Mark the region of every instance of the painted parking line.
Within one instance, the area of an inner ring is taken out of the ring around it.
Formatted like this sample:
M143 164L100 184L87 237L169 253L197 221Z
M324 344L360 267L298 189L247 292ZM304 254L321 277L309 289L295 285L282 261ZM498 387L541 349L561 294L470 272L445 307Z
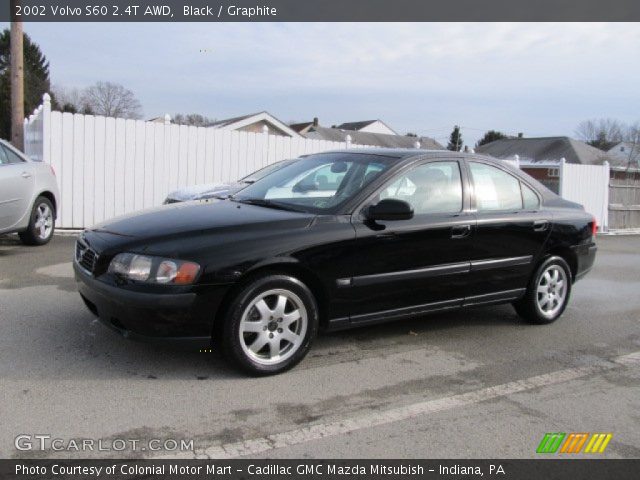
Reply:
M238 442L212 446L195 451L197 455L214 459L225 459L243 456L260 454L272 450L345 434L359 430L388 424L412 418L417 416L435 413L475 404L485 401L527 391L546 386L556 385L591 375L605 372L623 366L632 367L640 365L640 352L636 352L614 358L611 363L565 369L516 381L490 387L466 393L438 399L421 402L380 412L371 413L338 421L314 425L284 432Z

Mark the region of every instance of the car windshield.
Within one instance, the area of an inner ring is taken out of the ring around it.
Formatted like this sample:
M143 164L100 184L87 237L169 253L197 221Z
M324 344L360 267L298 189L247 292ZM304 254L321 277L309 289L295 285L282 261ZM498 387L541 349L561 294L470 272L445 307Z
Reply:
M313 213L332 213L362 190L367 185L391 166L395 158L381 155L354 153L328 153L313 155L299 160L255 182L232 197L234 201L276 208Z

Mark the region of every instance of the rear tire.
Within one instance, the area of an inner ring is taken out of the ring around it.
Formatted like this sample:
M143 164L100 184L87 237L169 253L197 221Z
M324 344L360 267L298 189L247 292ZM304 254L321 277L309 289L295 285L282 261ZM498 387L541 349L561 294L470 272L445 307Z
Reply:
M269 274L255 278L240 291L230 305L222 329L222 347L226 357L235 365L251 375L261 376L281 373L295 366L306 356L317 333L319 321L318 309L315 298L309 289L296 278L286 275Z
M562 315L569 301L572 284L570 268L565 260L558 256L550 256L543 261L536 270L529 283L525 296L512 304L519 315L531 324L551 324Z
M40 195L35 201L32 209L28 227L25 231L19 233L19 237L24 244L29 245L39 246L47 244L52 238L55 228L55 210L50 200Z

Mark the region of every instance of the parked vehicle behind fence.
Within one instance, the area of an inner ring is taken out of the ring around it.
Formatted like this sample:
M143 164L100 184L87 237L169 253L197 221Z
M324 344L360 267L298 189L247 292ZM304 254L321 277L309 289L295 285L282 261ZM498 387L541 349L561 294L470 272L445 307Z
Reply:
M17 232L24 243L30 245L43 245L49 242L54 232L58 201L59 196L55 173L50 165L34 161L23 154L5 141L0 139L0 234Z
M176 190L168 194L163 204L168 204L194 200L207 200L215 198L224 198L234 194L240 190L262 178L294 162L296 159L288 159L274 163L256 171L241 179L233 183L214 183L197 185Z
M499 303L512 303L517 313L529 322L545 325L558 319L567 306L573 284L591 269L596 255L596 221L579 205L562 199L523 172L503 162L483 156L455 152L375 149L338 151L307 156L251 184L226 200L209 203L186 203L166 206L106 222L84 232L77 242L74 266L79 291L89 310L109 327L127 337L156 341L176 341L209 349L212 340L234 364L253 374L273 374L292 367L304 358L319 330L336 330L407 318L441 310Z

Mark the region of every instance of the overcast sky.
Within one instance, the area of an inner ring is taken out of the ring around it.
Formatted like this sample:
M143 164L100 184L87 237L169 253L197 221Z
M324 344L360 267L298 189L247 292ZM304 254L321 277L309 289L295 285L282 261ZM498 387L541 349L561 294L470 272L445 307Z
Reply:
M640 120L640 24L588 24L582 23L432 24L195 23L183 24L93 24L27 23L24 28L50 60L52 84L68 87L84 87L100 80L120 83L134 91L142 103L145 117L192 112L219 119L265 110L286 122L311 120L316 115L325 126L343 122L379 118L401 133L416 132L445 142L454 124L462 124L464 141L471 144L487 129L497 129L512 134L523 131L526 136L573 135L579 121L595 117L612 117L628 122Z

